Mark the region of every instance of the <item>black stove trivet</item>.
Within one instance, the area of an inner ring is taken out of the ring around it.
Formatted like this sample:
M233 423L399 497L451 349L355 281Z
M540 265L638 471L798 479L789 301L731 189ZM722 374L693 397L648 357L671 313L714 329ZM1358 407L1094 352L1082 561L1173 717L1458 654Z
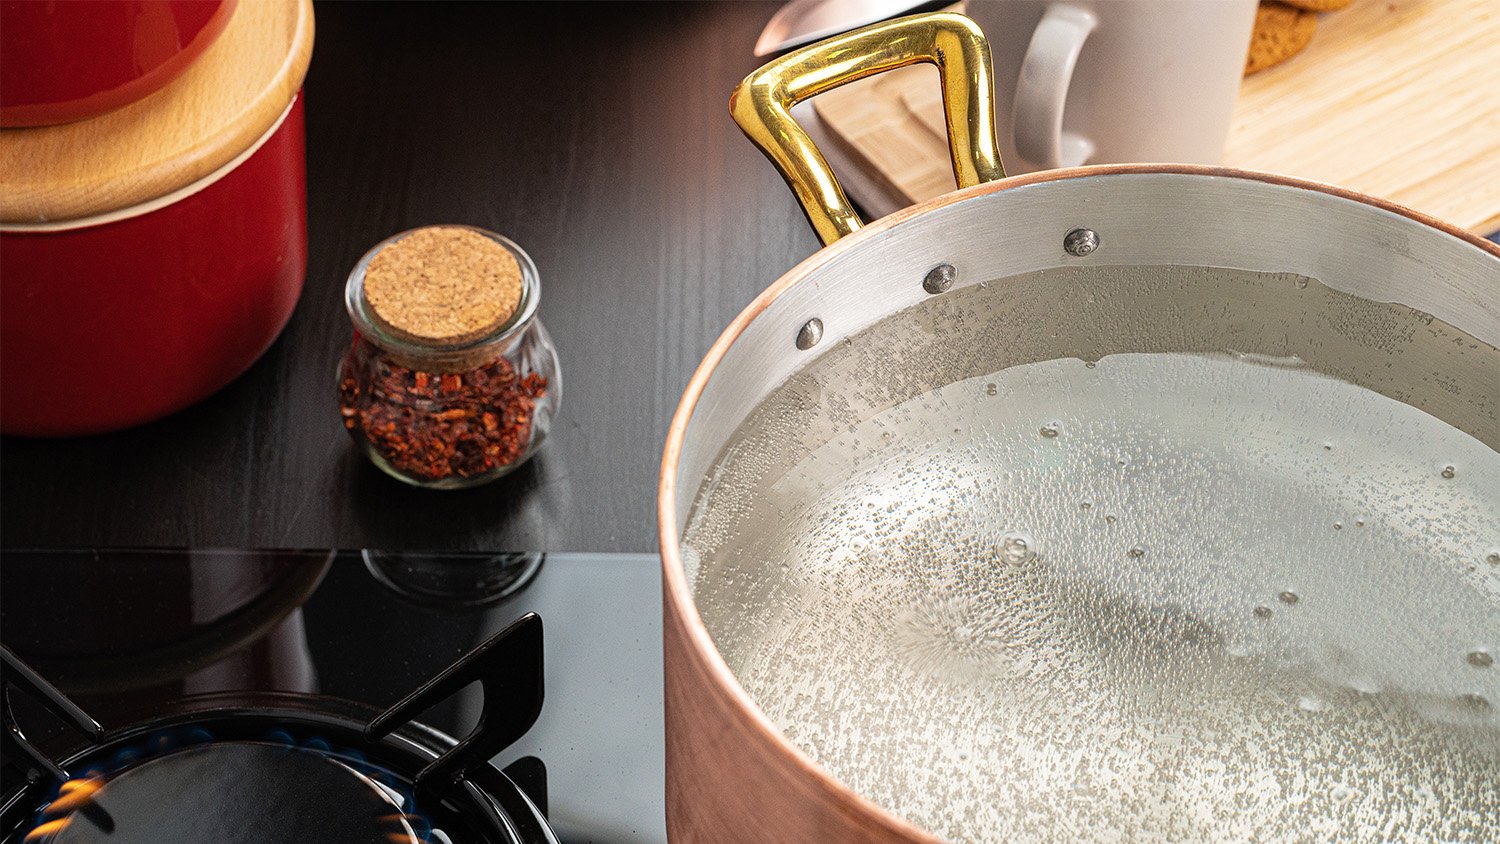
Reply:
M506 768L535 790L532 796L487 761L525 734L542 710L542 619L529 612L381 714L338 698L296 693L236 693L195 697L174 712L106 734L95 721L4 647L3 720L6 757L21 764L26 780L0 803L0 827L10 840L62 844L89 842L331 842L396 842L557 844L545 821L545 771L539 760L527 757ZM33 746L19 730L11 709L11 691L21 691L84 738L88 745L55 759ZM473 731L460 742L421 724L414 718L472 683L482 687L481 715Z

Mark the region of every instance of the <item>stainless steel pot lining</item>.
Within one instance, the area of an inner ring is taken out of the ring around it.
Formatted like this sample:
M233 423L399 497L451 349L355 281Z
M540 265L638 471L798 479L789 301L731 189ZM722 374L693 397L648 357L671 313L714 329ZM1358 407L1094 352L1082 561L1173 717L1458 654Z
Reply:
M1142 172L1078 176L1006 189L963 192L919 217L859 238L821 251L768 290L742 323L732 326L724 341L732 340L697 400L684 439L679 475L685 479L702 478L757 400L837 342L902 309L930 299L921 282L933 267L946 263L956 268L957 281L947 297L981 282L1069 266L1203 266L1300 275L1371 302L1398 303L1429 314L1488 345L1500 347L1500 287L1494 257L1475 246L1391 212L1343 197L1254 179L1172 172ZM1061 247L1067 233L1082 226L1097 232L1102 246L1086 258L1069 257ZM794 346L799 330L814 317L824 326L820 344L804 352ZM691 482L676 487L676 523L682 526L698 491ZM1065 325L1074 317L1060 311L1050 317Z
M1500 827L1500 521L1500 354L1493 345L1420 310L1350 294L1370 281L1187 266L1093 266L1054 267L943 292L832 343L749 411L696 494L682 549L697 607L720 653L753 700L792 741L859 793L936 834L959 840L1094 838L1126 826L1174 839L1391 836L1486 839Z

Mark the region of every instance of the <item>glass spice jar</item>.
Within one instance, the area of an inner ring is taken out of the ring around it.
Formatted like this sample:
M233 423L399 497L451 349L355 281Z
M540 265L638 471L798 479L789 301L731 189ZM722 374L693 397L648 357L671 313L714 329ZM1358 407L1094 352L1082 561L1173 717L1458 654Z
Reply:
M348 278L344 301L354 327L353 343L338 369L338 393L343 424L376 466L401 481L428 488L453 489L479 485L507 474L529 458L544 439L560 400L561 382L555 347L536 314L540 296L539 276L531 259L517 244L495 233L467 226L432 226L399 233L378 244L363 256Z

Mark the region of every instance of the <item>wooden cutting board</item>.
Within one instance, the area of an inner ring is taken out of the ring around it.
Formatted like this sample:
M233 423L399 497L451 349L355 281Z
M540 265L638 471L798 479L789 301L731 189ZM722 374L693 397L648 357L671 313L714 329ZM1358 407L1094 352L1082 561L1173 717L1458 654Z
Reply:
M1286 63L1244 79L1224 159L1227 165L1330 183L1394 201L1484 235L1500 230L1500 93L1495 87L1500 61L1500 4L1493 0L1356 0L1345 10L1323 16L1310 47ZM953 189L935 70L915 66L823 93L813 102L833 166L857 167L861 172L849 180L850 194L874 213L884 213Z

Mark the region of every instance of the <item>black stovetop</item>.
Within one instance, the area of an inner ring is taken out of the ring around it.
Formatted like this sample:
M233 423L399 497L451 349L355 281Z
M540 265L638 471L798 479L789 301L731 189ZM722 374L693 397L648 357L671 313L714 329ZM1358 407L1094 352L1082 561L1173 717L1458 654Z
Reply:
M321 694L384 709L528 611L543 618L545 700L537 724L493 761L501 768L527 756L543 760L548 820L566 843L665 842L661 627L659 565L656 556L628 554L477 555L387 556L365 552L197 550L187 551L86 550L0 552L0 613L4 643L77 701L109 731L166 711L195 696L228 692L284 691ZM477 716L481 697L475 685L423 714L420 721L455 736L466 735ZM43 718L21 726L40 743L64 744L66 733ZM518 591L499 599L508 573L534 566L541 564ZM456 581L449 575L483 570L502 575Z

